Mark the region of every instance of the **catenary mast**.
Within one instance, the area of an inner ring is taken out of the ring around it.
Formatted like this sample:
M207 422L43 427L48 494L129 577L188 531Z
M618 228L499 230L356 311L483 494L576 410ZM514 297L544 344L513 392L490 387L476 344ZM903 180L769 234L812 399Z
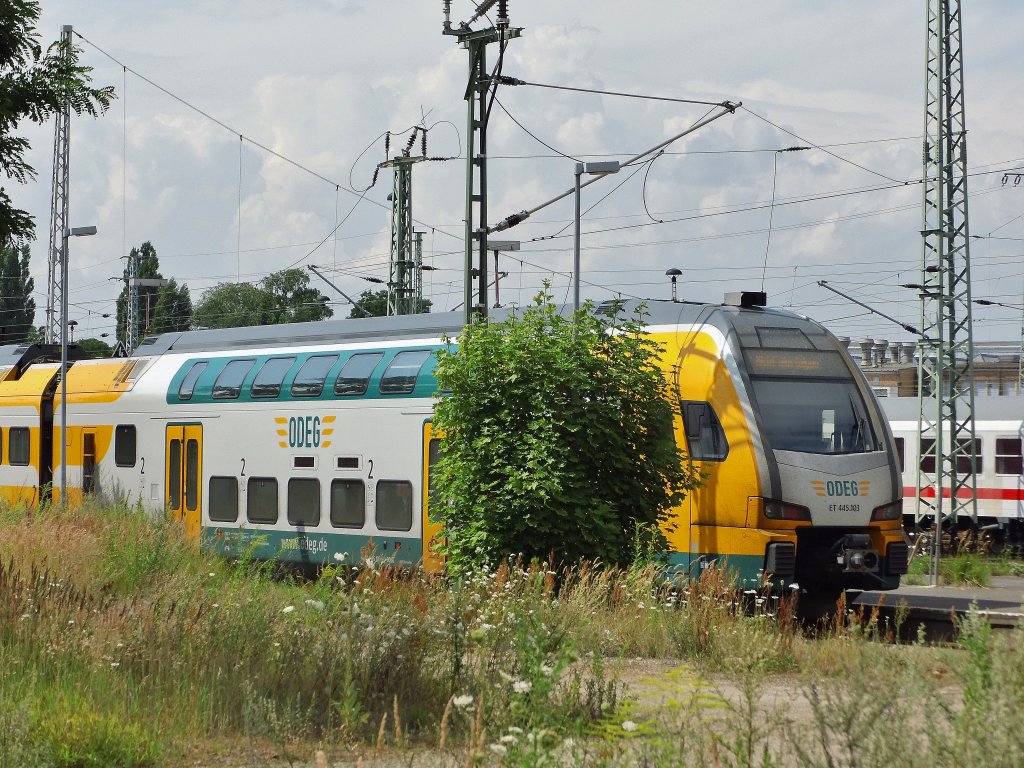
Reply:
M975 483L976 448L974 422L974 384L967 188L967 138L964 97L960 0L927 0L927 64L923 158L924 181L920 299L922 337L918 364L920 461L918 465L916 522L919 528L931 521L936 525L932 546L932 581L936 584L943 527L955 535L957 520L965 516L976 522Z

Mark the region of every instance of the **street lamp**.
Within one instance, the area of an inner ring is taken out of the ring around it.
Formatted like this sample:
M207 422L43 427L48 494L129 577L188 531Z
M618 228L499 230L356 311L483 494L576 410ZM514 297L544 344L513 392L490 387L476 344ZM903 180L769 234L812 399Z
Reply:
M70 228L66 227L62 230L61 273L61 413L60 441L61 445L61 502L66 511L67 505L67 387L66 383L68 367L67 361L68 341L68 238L96 235L97 230L96 226Z
M672 302L677 303L677 278L683 274L678 268L669 268L665 274L671 278L671 286Z
M575 166L575 214L574 263L573 275L574 285L574 311L578 311L580 306L580 221L581 217L580 204L581 175L585 173L592 175L611 175L619 172L621 164L617 161L601 161L586 163L578 162Z

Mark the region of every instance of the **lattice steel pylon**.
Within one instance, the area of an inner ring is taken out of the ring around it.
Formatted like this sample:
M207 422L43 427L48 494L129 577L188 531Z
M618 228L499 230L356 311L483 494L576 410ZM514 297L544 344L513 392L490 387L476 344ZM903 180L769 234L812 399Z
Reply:
M915 516L919 528L930 522L953 527L962 516L977 520L974 468L977 456L974 421L974 379L968 217L966 126L962 69L960 0L928 0L927 73L924 136L924 186L922 239L921 320L922 339L918 365L920 458L917 476L918 500ZM941 536L936 535L933 560L936 578Z
M387 312L388 316L412 314L417 313L414 282L415 267L412 243L413 234L412 223L412 165L425 159L421 157L400 156L383 164L394 169L392 200L391 246Z
M69 182L69 148L70 104L66 103L55 115L54 160L50 218L51 222L48 258L48 274L46 319L44 341L49 344L59 343L61 336L61 324L67 320L58 316L62 301L63 270L62 263L62 249L64 245L64 232L68 226L69 204L68 196ZM65 24L62 28L61 42L67 47L71 47L73 27Z
M127 306L125 336L125 347L129 354L132 354L139 344L139 292L138 288L139 270L139 253L133 248L128 256L126 285L127 291Z
M467 103L466 202L464 248L464 294L463 307L465 323L487 316L488 276L486 239L488 230L487 221L487 126L490 108L489 96L497 84L487 68L486 49L490 43L500 43L499 64L495 71L499 75L505 47L510 40L520 36L523 29L509 26L508 0L484 0L476 4L476 11L469 21L453 25L450 18L451 0L443 0L445 20L443 34L454 36L469 53L469 75L464 97ZM470 26L486 14L497 3L498 7L494 26L474 31ZM474 277L476 284L476 297L474 301Z

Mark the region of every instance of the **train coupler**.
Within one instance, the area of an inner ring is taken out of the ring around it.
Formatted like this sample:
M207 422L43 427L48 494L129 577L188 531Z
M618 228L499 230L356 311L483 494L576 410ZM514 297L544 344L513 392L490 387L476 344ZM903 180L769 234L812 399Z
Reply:
M846 534L833 546L833 555L840 570L846 573L878 573L880 562L880 555L871 545L870 535L866 534Z

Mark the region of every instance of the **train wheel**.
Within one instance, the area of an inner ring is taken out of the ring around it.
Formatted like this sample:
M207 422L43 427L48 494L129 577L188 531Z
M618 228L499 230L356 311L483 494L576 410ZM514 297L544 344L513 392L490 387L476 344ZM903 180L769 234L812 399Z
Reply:
M1000 530L990 532L986 534L986 547L988 554L995 556L1003 554L1006 549L1006 540L1003 532Z

